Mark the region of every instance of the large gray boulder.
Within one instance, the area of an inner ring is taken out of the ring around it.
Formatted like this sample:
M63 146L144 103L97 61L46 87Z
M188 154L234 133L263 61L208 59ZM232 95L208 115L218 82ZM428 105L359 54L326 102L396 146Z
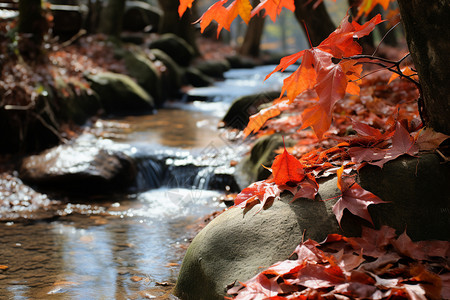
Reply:
M39 154L26 157L23 160L20 167L20 178L26 183L37 186L45 190L62 190L74 192L80 191L84 194L89 193L107 193L126 189L133 183L136 177L137 173L136 165L132 159L124 153L120 151L109 151L104 148L89 144L76 143L72 145L62 145L46 150Z
M319 194L315 200L300 199L292 202L292 196L286 192L267 209L256 213L260 208L259 204L246 213L240 208L232 208L220 215L203 229L193 240L183 261L174 293L182 299L211 300L224 298L226 286L236 281L244 282L275 262L287 259L303 238L321 241L330 233L337 233L353 236L360 235L362 225L370 226L369 223L345 211L340 228L332 211L332 207L335 203L340 192L337 188L337 178L331 178L320 184ZM405 230L413 240L436 239L446 240L450 239L450 204L449 200L450 186L447 182L450 174L450 165L441 164L437 155L430 154L419 158L402 157L385 165L383 169L368 167L360 171L360 182L363 188L375 192L378 197L391 203L368 206L376 228L385 224L394 227L399 234Z
M150 112L154 107L153 98L129 76L121 74L109 72L104 72L96 74L90 74L86 76L91 85L91 89L97 93L107 114L120 114L135 113Z

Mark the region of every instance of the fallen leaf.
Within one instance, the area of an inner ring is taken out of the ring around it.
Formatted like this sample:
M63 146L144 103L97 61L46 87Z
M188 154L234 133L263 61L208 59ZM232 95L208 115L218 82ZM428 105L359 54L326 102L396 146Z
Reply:
M372 219L368 210L368 206L374 204L387 203L372 193L368 191L363 189L359 184L354 181L350 184L344 180L343 176L344 169L344 165L337 171L338 179L338 187L342 193L337 202L333 206L332 210L335 215L338 222L340 224L345 208L351 213L364 219L368 221L373 225Z
M434 131L431 127L426 127L420 131L418 136L416 140L416 144L418 147L420 151L429 151L437 149L442 142L449 138L450 138L450 136L444 134L439 132Z
M273 174L273 179L277 185L287 185L291 184L295 185L301 182L305 176L304 170L302 165L299 160L287 152L285 146L282 154L276 156L271 167Z

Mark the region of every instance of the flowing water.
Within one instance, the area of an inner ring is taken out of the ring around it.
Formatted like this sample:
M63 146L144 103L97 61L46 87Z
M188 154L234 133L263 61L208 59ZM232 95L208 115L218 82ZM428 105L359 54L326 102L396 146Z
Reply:
M54 217L43 220L0 222L0 299L175 299L170 293L176 278L182 258L190 240L201 227L207 215L225 208L220 199L226 191L238 191L241 186L233 178L234 167L230 164L230 160L236 160L246 152L246 143L233 143L228 140L226 132L217 129L218 123L233 99L238 96L280 88L281 76L262 85L263 76L272 70L273 66L249 70L233 70L227 73L225 81L217 83L214 87L190 90L190 99L207 97L210 101L177 102L171 103L153 115L149 115L99 120L91 127L89 138L95 137L95 143L108 143L113 147L122 147L138 161L139 173L135 188L128 193L98 198L88 197L70 201L59 208Z

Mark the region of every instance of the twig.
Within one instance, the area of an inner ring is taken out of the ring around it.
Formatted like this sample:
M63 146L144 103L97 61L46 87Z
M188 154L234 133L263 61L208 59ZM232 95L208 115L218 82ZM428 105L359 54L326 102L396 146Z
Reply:
M397 27L400 23L400 21L398 22L387 31L379 43L377 47L373 53L372 56L374 56L378 50L381 44L390 32Z

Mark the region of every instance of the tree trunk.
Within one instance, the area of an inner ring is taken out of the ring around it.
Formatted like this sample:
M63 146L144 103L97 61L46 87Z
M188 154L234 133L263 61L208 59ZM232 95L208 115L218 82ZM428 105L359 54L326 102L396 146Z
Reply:
M450 1L446 0L435 1L423 0L398 0L401 15L409 49L417 71L422 89L424 105L424 116L426 123L436 131L450 135L450 87L449 83L450 77Z
M29 34L29 40L33 42L39 48L42 42L45 29L45 19L42 14L41 0L19 0L19 13L18 32L24 34Z
M158 0L159 4L163 11L163 16L161 19L159 26L159 34L172 33L182 38L189 44L193 47L196 53L199 53L198 48L196 44L196 37L195 26L192 26L192 23L196 21L195 1L191 9L186 11L180 19L178 12L179 0Z
M108 0L106 7L104 7L101 13L100 26L99 31L104 34L112 36L119 37L122 29L122 25L123 15L125 7L125 0Z
M300 0L295 0L295 16L297 20L304 30L308 32L313 47L320 44L323 40L327 38L329 34L333 32L336 28L329 15L324 4L322 2L315 10L313 7L316 1Z
M250 19L247 29L242 46L239 50L240 54L254 57L258 57L260 53L260 45L264 27L265 18L259 14ZM259 0L254 0L252 6L254 7L259 4Z

